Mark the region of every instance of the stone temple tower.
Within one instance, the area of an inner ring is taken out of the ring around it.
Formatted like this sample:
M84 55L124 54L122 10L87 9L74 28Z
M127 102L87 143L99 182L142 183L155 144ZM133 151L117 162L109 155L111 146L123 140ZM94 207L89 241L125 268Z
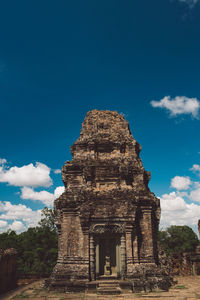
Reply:
M170 278L159 266L157 246L157 234L160 215L160 202L149 189L150 172L146 172L139 157L141 147L132 136L127 122L124 117L116 112L94 110L88 112L82 126L80 136L71 148L72 161L67 161L62 169L62 177L65 187L65 192L54 202L55 219L59 234L58 253L58 260L48 284L52 288L62 288L66 290L82 290L95 287L101 291L101 283L106 281L111 284L114 279L118 289L128 287L134 291L161 289L167 289L170 285Z

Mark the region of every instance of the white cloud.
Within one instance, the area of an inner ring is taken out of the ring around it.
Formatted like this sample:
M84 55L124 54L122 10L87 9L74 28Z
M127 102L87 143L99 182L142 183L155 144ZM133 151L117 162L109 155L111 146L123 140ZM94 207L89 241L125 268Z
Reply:
M161 199L161 203L162 207L163 210L168 211L184 210L186 208L186 204L183 198L178 195L177 194L176 192L172 192L169 194L164 194Z
M196 189L191 191L189 195L190 200L197 202L200 202L200 188L198 188Z
M36 227L41 218L41 210L38 210L34 211L30 208L26 206L21 204L15 205L10 202L6 201L4 202L0 201L0 218L1 220L5 220L20 221L23 225L24 223L24 230L29 227ZM19 223L18 226L18 230L22 230L22 226L21 224L19 228ZM8 225L7 229L11 228L9 226L11 225Z
M20 232L24 231L26 229L24 225L21 221L14 221L13 223L8 226L8 230L9 229L13 230L19 233Z
M0 182L6 182L10 185L17 186L31 186L35 187L42 186L48 187L52 184L52 180L49 175L51 169L47 166L46 165L39 162L37 162L35 166L31 163L31 164L20 167L15 166L7 169L4 166L0 167Z
M186 4L191 8L192 8L196 5L199 0L178 0L178 1Z
M189 225L198 235L197 224L200 217L200 182L196 181L191 182L190 177L182 176L175 176L171 181L171 186L177 190L167 194L165 194L160 197L161 209L161 217L160 228L163 229L172 225ZM195 171L199 171L200 167L199 165L193 165L190 170ZM190 203L195 202L197 203Z
M165 194L160 198L161 204L161 217L160 228L164 228L168 227L172 225L187 225L194 228L195 229L197 225L199 219L200 213L200 206L193 203L189 204L187 204L183 198L179 196L176 192L173 192L169 194Z
M7 161L7 160L3 158L0 158L0 165L2 165L8 162Z
M44 204L48 206L52 206L53 205L54 195L46 191L42 191L38 192L34 191L32 188L28 187L24 187L21 189L22 195L21 193L21 198L23 199L38 200L44 203Z
M0 231L1 233L1 228L4 229L2 228L7 227L8 223L6 222L8 221L0 220Z
M65 190L65 187L64 186L60 186L56 188L54 192L54 195L55 199L59 197Z
M169 111L171 116L175 116L183 114L191 114L194 118L198 118L198 114L200 107L200 103L197 98L189 98L185 96L175 96L177 97L171 99L171 97L170 96L166 96L159 101L154 101L154 100L150 102L153 107L157 108L163 108Z
M64 186L60 186L56 188L53 194L49 192L45 191L42 191L38 192L33 190L32 188L28 187L24 187L21 189L22 195L21 193L21 198L23 199L38 200L42 202L47 206L51 206L53 205L53 201L61 195L64 191Z
M38 223L41 219L41 210L34 211L30 208L22 204L15 205L10 202L6 201L4 202L0 201L0 232L10 229L14 230L19 233L25 230L29 227L34 227L38 225ZM32 188L28 187L23 187L21 196L23 199L27 199L38 200L42 202L47 206L52 206L53 200L60 196L64 191L64 186L60 186L55 189L53 194L46 191L35 192ZM7 221L12 221L12 224L9 224Z
M193 164L192 168L189 170L195 172L200 172L200 165L196 164Z
M194 187L197 188L195 189L200 188L200 182L194 182Z
M175 176L171 181L171 187L176 188L178 190L187 190L192 183L189 177L187 177Z
M60 169L56 169L55 168L54 173L57 174L61 173L61 170Z

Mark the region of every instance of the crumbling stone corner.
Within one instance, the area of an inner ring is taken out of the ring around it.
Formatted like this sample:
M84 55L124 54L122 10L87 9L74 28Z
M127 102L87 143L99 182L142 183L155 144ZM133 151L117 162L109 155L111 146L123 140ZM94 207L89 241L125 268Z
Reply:
M0 293L3 293L12 289L16 287L17 283L17 251L13 248L12 248L4 250L0 249Z

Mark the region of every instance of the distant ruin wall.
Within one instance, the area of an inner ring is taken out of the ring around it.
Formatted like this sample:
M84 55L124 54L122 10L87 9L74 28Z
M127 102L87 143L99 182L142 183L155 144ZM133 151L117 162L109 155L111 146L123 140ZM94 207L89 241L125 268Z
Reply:
M16 273L17 269L17 251L14 249L12 248L4 250L0 249L0 293L1 293L5 292L15 287L17 283Z
M178 275L185 276L192 275L192 268L191 253L181 253L183 254L175 255L175 254L170 257L171 261L171 263L172 271L174 275Z
M199 237L200 239L200 218L198 221L198 227Z
M171 263L171 268L174 275L188 276L189 275L200 275L200 246L197 246L195 250L195 252L187 252L177 255L175 255L175 254L170 257Z

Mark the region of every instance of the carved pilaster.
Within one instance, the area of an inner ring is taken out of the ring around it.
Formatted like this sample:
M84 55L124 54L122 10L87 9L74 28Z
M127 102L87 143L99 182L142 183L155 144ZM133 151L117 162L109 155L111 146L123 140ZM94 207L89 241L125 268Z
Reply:
M136 235L133 241L133 259L134 263L138 263L139 262L138 255L138 239L137 235Z
M143 229L144 247L143 246L144 252L144 258L145 262L154 262L153 244L153 240L152 223L152 218L151 211L150 207L148 210L147 208L143 210L143 224L144 228Z
M59 226L61 225L57 226L58 236L58 260L60 258L60 254L61 242L61 226Z
M96 280L99 276L99 244L97 241L96 246Z
M131 235L132 235L131 231L127 231L126 234L126 249L127 259L127 263L131 263L133 262L133 258L132 245L132 239Z
M94 239L92 235L90 237L90 274L91 280L95 280L95 254L94 243Z
M87 259L89 259L89 236L88 232L84 231L83 234L83 257Z
M125 277L126 271L126 240L125 235L122 235L121 238L121 269L122 279L126 278Z

